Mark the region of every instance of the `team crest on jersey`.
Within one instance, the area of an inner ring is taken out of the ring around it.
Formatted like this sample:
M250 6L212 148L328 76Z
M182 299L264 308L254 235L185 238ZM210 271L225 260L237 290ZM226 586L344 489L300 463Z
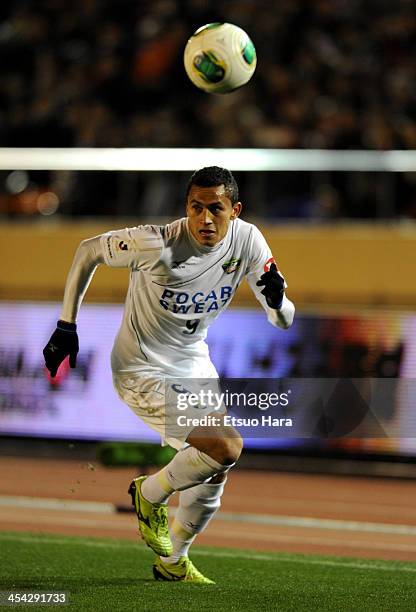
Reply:
M233 258L232 259L226 262L222 265L222 267L225 273L229 274L235 271L239 268L241 263L241 259Z

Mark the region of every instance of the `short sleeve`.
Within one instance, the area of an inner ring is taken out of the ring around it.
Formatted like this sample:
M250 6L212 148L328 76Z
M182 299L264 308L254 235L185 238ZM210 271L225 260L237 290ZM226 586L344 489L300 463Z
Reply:
M101 235L100 239L105 262L109 266L119 268L130 268L134 269L146 267L151 262L158 258L163 249L163 239L159 226L147 225L112 231Z

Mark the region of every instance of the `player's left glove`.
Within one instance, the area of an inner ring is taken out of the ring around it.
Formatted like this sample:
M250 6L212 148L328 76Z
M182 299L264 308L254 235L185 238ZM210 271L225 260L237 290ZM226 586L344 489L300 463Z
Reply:
M55 377L58 369L63 360L69 355L69 363L71 368L76 368L76 360L79 348L78 336L76 330L77 327L75 323L71 323L59 320L57 326L48 343L44 348L43 353L45 360L45 364L50 373L52 378Z
M280 309L283 301L285 282L283 276L278 272L276 264L272 263L269 270L262 275L255 285L260 286L264 286L264 288L261 292L265 297L269 307L275 309Z

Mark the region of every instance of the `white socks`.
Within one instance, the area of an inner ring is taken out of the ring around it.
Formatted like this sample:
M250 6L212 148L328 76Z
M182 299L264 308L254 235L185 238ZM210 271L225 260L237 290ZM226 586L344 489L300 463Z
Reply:
M181 527L190 533L195 534L202 532L205 528L220 506L220 499L223 493L226 478L220 483L215 484L208 482L195 486L180 493L179 500L179 506L176 513L174 523L178 523Z
M173 549L172 555L168 557L161 557L164 562L174 564L172 563L177 563L181 556L188 556L188 552L191 545L196 537L196 534L190 533L183 529L174 521L170 530L170 538L172 543Z
M179 504L170 532L173 549L172 555L162 559L168 563L176 563L181 556L187 556L190 547L198 533L202 532L220 507L220 499L224 489L226 479L220 483L216 484L209 483L204 483L188 489L180 493Z
M197 534L203 531L220 506L220 499L224 489L226 478L219 483L204 482L217 474L227 472L233 465L222 465L203 452L190 446L178 452L168 465L144 480L141 488L143 496L151 503L165 503L174 491L181 491L179 498L179 506L170 531L173 548L172 556L163 559L168 563L175 563L183 556L187 556L189 549Z
M233 465L223 465L219 463L206 454L191 446L179 451L169 463L159 471L145 479L142 485L142 494L150 503L165 503L170 496L175 491L182 491L199 484L203 483L213 475L227 471Z

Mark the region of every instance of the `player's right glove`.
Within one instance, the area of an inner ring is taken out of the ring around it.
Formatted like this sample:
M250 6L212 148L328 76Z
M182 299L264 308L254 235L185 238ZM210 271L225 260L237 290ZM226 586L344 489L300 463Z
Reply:
M55 377L58 369L64 359L69 355L69 363L71 368L76 368L76 360L79 348L78 336L76 330L76 324L58 320L56 329L52 335L49 341L43 350L43 354L45 359L45 364L52 377Z
M264 286L264 288L261 292L265 297L269 307L275 309L280 309L282 304L284 295L285 283L283 276L279 272L275 263L271 263L270 270L261 275L260 280L255 284L258 286Z

